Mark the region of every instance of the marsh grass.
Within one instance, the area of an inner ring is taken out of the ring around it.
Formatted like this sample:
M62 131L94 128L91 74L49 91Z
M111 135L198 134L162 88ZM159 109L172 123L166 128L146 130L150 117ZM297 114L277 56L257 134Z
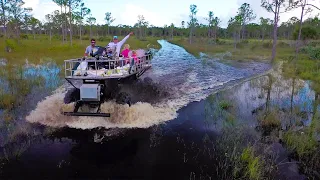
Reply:
M50 58L54 60L58 64L62 64L64 60L68 59L75 58L83 57L86 47L90 44L90 40L82 40L82 44L80 40L74 40L72 46L68 43L63 44L60 39L53 39L51 44L47 36L39 36L35 39L22 39L18 41L13 39L8 39L0 38L0 58L4 58L11 62L15 64L21 64L25 63L26 59L31 63L38 64L42 58ZM131 45L131 49L145 48L149 45L151 47L156 48L160 48L160 46L157 42L157 38L149 37L143 41L139 40L134 36L129 38L126 42ZM97 45L106 46L110 41L112 37L107 37L101 38L99 42L99 38L96 38ZM6 47L8 46L13 50L10 52L6 52ZM121 39L125 37L119 37Z
M233 101L224 97L224 92L220 93L214 94L211 95L206 99L204 111L205 111L205 115L204 124L209 127L213 125L217 125L220 122L222 122L222 126L225 127L232 127L236 126L238 122L234 111L236 111L236 107L234 107L233 102Z
M0 70L1 78L2 85L0 89L0 109L4 109L4 112L2 114L3 118L6 122L12 120L14 115L13 116L12 111L21 105L25 101L25 97L31 92L33 88L37 86L41 86L44 84L44 80L39 76L33 77L28 78L24 76L24 70L22 66L23 65L15 65L9 64Z
M272 110L265 110L259 113L257 117L258 122L263 130L264 134L268 135L269 134L273 131L276 130L280 130L281 126L280 116L280 112L279 109L275 108L270 109Z
M230 57L226 57L230 60L246 61L253 60L258 60L256 61L265 60L270 60L271 56L272 45L272 41L264 41L264 42L257 40L252 39L241 41L237 44L237 48L235 50L233 41L229 39L221 39L215 44L209 44L206 39L196 39L193 44L190 45L187 39L176 38L170 41L170 42L183 47L190 53L198 57L200 52L208 54L212 56L216 54L221 53L229 52L233 55ZM287 41L283 41L279 40L277 47L277 52L276 59L280 60L284 60L291 55L294 54L294 47Z
M317 148L318 147L318 143L314 137L309 135L308 132L300 131L301 132L289 131L284 134L284 141L288 148L292 151L296 152L299 157L307 156L314 152Z
M220 108L224 110L228 110L231 106L232 108L232 105L229 101L223 100L219 103Z
M271 179L274 175L273 173L275 169L273 160L268 157L260 152L260 149L264 149L266 145L256 143L260 136L251 129L246 128L242 126L238 126L236 127L225 127L221 135L216 142L216 151L222 154L221 161L226 163L219 167L221 172L225 172L230 175L226 175L223 179L248 179L252 180L261 179Z
M314 135L309 135L311 134L307 131L310 130L308 128L301 131L295 131L291 130L285 133L283 139L283 140L293 159L299 161L301 170L303 174L307 175L309 179L318 179L319 177L319 173L318 173L320 166L320 153L319 143L316 139Z
M285 145L291 154L292 158L299 161L301 170L303 174L307 175L311 179L319 179L320 176L318 172L320 168L320 156L319 135L320 129L319 116L317 111L313 116L310 126L305 127L300 130L295 130L294 126L284 133L283 137L283 141Z
M3 155L4 159L8 162L12 161L19 160L19 159L24 152L29 148L31 144L31 140L30 140L27 138L16 138L14 141L7 144L6 145L3 149Z
M242 153L240 158L244 166L244 168L245 176L252 180L256 180L261 179L263 172L263 159L255 154L254 147L249 145L249 146L244 149Z

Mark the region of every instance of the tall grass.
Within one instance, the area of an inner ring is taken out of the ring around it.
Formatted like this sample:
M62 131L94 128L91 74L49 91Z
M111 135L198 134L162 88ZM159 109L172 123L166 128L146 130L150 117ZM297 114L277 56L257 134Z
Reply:
M253 146L247 146L243 151L240 158L244 165L244 173L247 178L251 180L258 180L262 178L263 170L263 159L255 154Z
M220 159L221 163L219 167L221 172L227 172L223 178L224 179L248 179L252 180L263 179L272 179L274 175L275 168L273 159L272 159L267 155L257 151L260 149L265 149L267 145L256 143L259 137L253 130L248 128L237 126L239 127L226 127L222 132L221 136L219 136L214 147L215 147L215 153L222 156L225 159Z
M291 151L295 151L299 157L307 156L314 152L317 149L318 143L314 137L313 136L309 136L308 134L304 132L299 132L289 131L285 133L284 137L284 141L287 146Z

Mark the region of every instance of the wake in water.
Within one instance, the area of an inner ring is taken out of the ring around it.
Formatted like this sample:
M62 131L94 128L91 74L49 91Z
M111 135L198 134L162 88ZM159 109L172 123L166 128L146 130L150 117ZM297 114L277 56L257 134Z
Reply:
M159 123L172 119L176 117L176 111L167 107L155 106L150 105L152 104L139 102L131 106L118 104L112 101L107 102L101 105L101 112L106 113L111 113L111 117L75 117L65 116L61 113L64 111L72 111L74 107L73 103L67 105L63 103L63 99L65 94L60 92L48 97L44 101L40 102L35 110L31 112L29 116L27 116L26 121L33 123L38 123L54 127L63 127L67 126L73 128L86 129L90 129L100 127L109 128L113 128L117 127L122 128L146 128Z
M100 127L109 128L145 128L171 120L177 117L177 111L182 107L194 101L199 101L206 98L215 89L229 82L253 75L248 73L248 69L238 69L218 62L213 60L209 65L204 64L182 48L164 41L159 41L162 47L157 53L152 61L153 67L144 74L144 80L139 80L132 84L124 84L121 90L130 94L134 104L130 107L127 105L120 105L112 101L102 104L101 112L111 114L111 118L97 117L71 117L62 115L62 111L73 111L73 104L67 105L63 104L63 99L66 92L58 91L38 104L36 109L27 117L27 121L33 123L40 123L48 126L59 127L63 127L67 126L72 128L89 129Z

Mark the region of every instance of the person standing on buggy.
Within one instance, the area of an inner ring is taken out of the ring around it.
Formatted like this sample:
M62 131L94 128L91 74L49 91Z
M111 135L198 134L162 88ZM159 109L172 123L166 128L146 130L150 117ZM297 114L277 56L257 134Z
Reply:
M119 57L121 49L121 48L128 38L132 35L133 35L133 32L130 32L125 38L120 41L118 40L118 36L114 36L113 39L112 43L111 41L106 47L107 51L108 54L111 50L113 52L111 53L117 57Z

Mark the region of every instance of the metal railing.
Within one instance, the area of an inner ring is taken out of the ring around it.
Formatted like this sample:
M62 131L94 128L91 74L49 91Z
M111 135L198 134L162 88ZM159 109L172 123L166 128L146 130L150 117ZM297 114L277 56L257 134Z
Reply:
M152 54L136 57L136 61L134 58L125 58L119 57L112 59L105 57L94 58L80 59L75 59L65 60L65 77L69 79L85 79L89 78L94 79L122 78L135 74L140 73L151 67L151 62ZM84 69L83 66L87 66Z

